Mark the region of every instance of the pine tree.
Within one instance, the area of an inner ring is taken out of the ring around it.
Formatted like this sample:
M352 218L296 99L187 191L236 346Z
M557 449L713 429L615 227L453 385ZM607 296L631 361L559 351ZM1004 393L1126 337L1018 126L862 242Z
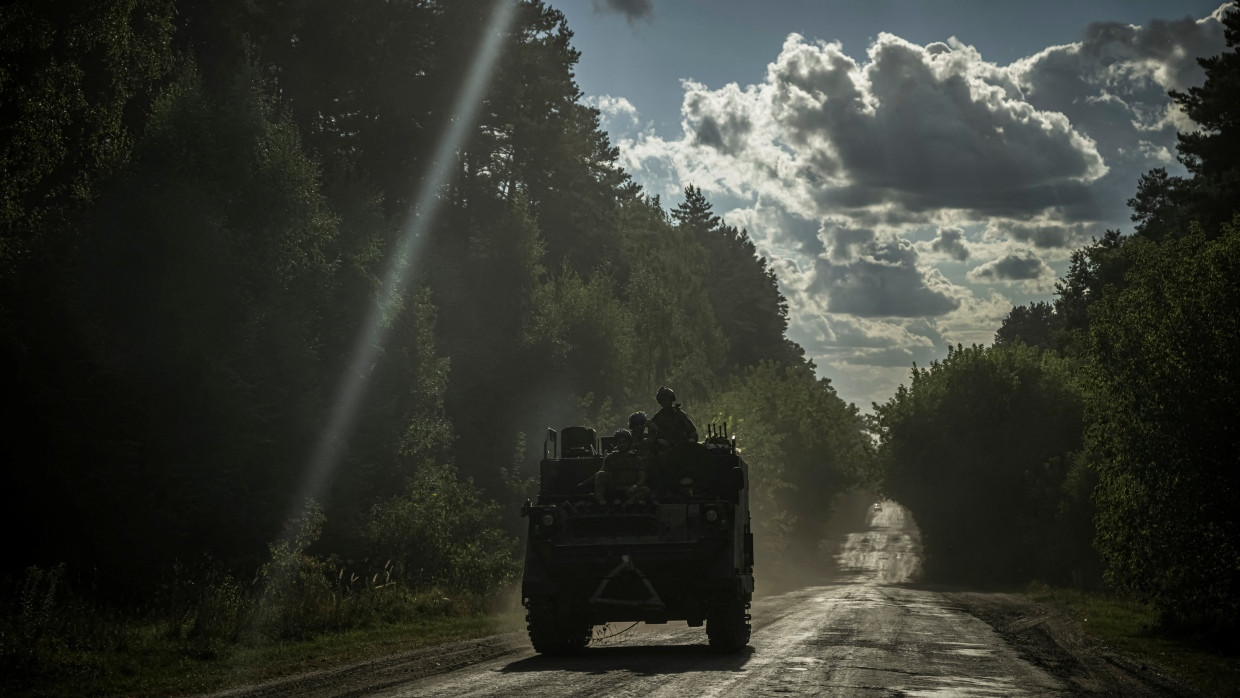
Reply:
M1234 4L1222 19L1227 47L1233 50L1211 57L1197 59L1207 75L1201 87L1191 87L1185 92L1170 92L1173 99L1201 129L1193 132L1179 134L1177 148L1180 160L1193 176L1191 200L1194 211L1209 236L1218 234L1220 225L1231 220L1232 215L1240 208L1240 108L1240 49L1240 10Z
M787 302L778 289L778 282L766 259L758 255L756 247L746 232L725 224L720 217L713 213L712 206L698 187L690 185L684 189L685 200L672 211L672 218L701 243L707 253L706 281L714 314L729 343L729 364L737 368L755 365L764 359L787 363L795 361L785 344L784 335L787 325Z

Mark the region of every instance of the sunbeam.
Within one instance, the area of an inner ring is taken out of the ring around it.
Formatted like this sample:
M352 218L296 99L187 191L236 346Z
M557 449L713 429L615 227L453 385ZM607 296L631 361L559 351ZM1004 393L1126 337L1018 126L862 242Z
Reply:
M473 60L454 105L452 116L432 159L428 174L418 191L397 244L376 303L372 307L353 347L352 359L339 384L328 421L310 457L298 496L293 503L294 508L287 520L294 521L307 499L319 499L327 487L351 432L360 402L365 393L376 356L390 328L389 313L404 298L415 262L438 207L438 192L446 184L454 169L455 155L466 139L499 59L503 42L515 16L517 4L514 0L497 0Z

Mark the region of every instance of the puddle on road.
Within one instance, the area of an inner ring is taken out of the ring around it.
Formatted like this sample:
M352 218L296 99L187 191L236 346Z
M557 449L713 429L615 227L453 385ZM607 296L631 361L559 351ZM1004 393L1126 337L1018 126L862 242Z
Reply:
M1013 680L1002 678L948 677L920 677L920 681L933 684L929 686L906 686L896 689L896 695L931 697L956 696L994 696L1005 697L1029 694L1018 690Z
M951 642L941 643L946 646L947 651L956 654L972 657L981 657L993 655L993 650L982 645L973 643Z
M798 671L807 671L813 666L823 663L821 659L810 657L797 656L785 658L783 661L796 664L792 666L785 666L785 670Z

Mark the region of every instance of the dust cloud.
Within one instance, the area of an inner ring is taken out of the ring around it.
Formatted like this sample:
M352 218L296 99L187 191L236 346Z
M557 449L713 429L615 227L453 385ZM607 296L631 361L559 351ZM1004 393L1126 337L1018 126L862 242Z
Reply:
M911 513L899 504L865 491L851 491L837 496L831 505L831 517L818 536L788 539L786 548L777 560L757 559L755 568L756 594L762 597L808 586L842 583L901 584L919 581L922 573L923 551L920 532Z
M852 581L865 583L894 584L914 582L920 577L922 569L922 546L919 532L910 514L905 508L889 499L873 503L865 519L866 529L847 533L834 556L841 574L847 574Z

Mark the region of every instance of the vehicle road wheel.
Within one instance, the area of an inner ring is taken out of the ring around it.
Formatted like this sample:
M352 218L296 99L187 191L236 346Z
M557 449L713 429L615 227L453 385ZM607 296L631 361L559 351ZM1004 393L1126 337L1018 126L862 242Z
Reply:
M750 616L747 612L749 604L740 600L728 603L713 605L708 608L706 629L710 645L713 649L723 652L737 652L749 643L751 632Z
M541 654L556 656L574 654L585 648L591 638L593 626L570 621L566 622L556 618L553 606L531 606L526 615L528 633L534 649Z

